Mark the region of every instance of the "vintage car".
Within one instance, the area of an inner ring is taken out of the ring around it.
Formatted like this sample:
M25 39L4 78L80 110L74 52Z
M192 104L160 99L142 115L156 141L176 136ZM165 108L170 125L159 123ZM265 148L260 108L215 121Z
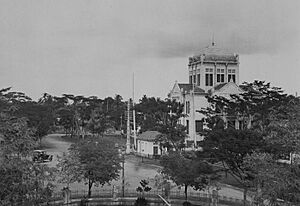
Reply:
M40 162L38 163L45 162L51 162L53 158L53 155L51 155L47 154L45 150L34 150L32 160L35 162Z

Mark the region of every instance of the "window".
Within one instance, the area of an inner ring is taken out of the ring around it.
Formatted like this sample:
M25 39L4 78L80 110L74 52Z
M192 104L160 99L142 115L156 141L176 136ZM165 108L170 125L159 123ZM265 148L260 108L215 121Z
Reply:
M206 73L213 73L213 68L206 68Z
M213 68L206 68L205 81L205 85L208 86L213 86Z
M189 134L189 120L186 120L186 133Z
M227 122L229 123L228 124L227 127L230 128L236 129L235 126L235 120L231 120Z
M228 73L231 74L235 74L235 69L228 69Z
M193 84L196 84L196 75L193 75Z
M153 148L153 155L158 155L158 148L159 147L155 146Z
M197 85L200 86L200 74L197 74Z
M235 71L236 73L235 69L228 69L228 82L233 81L235 84L236 80L236 78Z
M189 83L192 84L192 78L194 77L190 76L189 77Z
M203 122L200 120L196 120L195 122L196 132L202 132L203 130Z
M205 74L206 84L204 85L209 86L213 86L213 74Z
M225 81L225 70L223 69L217 69L217 83L224 83Z
M239 121L239 130L242 130L244 125L243 126L243 121Z
M235 83L236 82L235 75L236 74L228 74L228 82L233 81Z
M217 83L224 83L225 79L225 75L223 74L217 74Z
M186 101L186 114L189 114L190 112L190 102L188 101Z

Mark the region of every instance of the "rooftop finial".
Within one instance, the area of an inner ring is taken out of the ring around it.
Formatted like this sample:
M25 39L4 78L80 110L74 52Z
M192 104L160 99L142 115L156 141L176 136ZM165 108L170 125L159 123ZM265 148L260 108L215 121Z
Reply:
M214 36L214 32L212 35L212 46L215 46Z

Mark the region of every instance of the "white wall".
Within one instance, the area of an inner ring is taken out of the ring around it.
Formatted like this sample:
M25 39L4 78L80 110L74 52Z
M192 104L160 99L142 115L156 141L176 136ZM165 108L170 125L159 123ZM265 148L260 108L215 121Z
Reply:
M188 130L189 130L188 138L185 140L189 141L193 141L194 136L196 137L196 141L200 141L203 140L203 137L197 134L196 135L196 130L195 121L198 120L203 120L201 119L205 116L204 115L198 112L195 111L200 110L202 109L200 108L205 108L209 106L209 105L205 97L205 95L194 95L194 102L193 99L193 95L189 94L187 94L185 98L186 101L190 101L190 114L187 114L187 116L182 118L183 125L186 126L186 120L189 120L189 126ZM194 118L193 115L193 108L194 110ZM193 101L194 103L194 108L193 105Z
M161 151L159 145L154 143L154 142L142 140L138 140L138 148L137 152L145 155L153 155L153 148L154 146L158 148L158 155L161 155Z

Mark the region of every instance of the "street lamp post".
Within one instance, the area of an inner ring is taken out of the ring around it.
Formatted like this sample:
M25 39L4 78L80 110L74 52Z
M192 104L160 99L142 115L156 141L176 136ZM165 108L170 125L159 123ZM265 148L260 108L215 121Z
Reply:
M122 197L126 196L125 195L125 175L124 172L125 174L125 169L124 165L125 161L125 151L123 150L121 154L122 154Z
M115 146L118 150L118 152L120 156L122 159L122 197L125 197L125 156L126 152L125 148L119 146L117 142L115 145Z

